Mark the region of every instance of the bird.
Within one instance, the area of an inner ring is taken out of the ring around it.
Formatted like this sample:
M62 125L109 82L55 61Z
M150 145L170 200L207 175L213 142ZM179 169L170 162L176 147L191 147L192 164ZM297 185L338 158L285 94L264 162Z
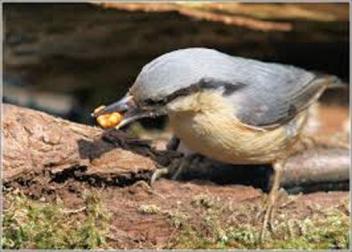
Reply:
M273 181L269 194L263 224L261 237L264 238L280 184L280 176L285 165L287 158L296 150L303 135L303 129L307 121L309 108L313 105L327 88L341 85L339 80L336 76L319 74L294 66L268 62L228 55L217 50L208 48L195 47L175 50L164 54L152 60L143 67L132 86L122 99L94 113L94 117L114 112L122 113L125 119L115 128L120 128L141 118L148 117L167 116L174 135L189 149L194 152L215 160L231 164L272 164L273 170Z

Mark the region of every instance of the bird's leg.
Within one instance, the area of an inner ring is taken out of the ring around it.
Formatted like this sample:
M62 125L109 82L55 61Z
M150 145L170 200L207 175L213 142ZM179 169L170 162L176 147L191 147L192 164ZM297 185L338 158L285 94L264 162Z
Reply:
M202 161L202 156L201 156L198 154L190 154L181 159L181 161L176 168L176 171L173 172L172 179L175 180L179 177L179 176L184 170L184 168L188 168L192 167L193 164L198 163L201 159Z
M171 179L174 180L176 180L182 172L184 169L184 167L188 164L187 160L188 161L187 157L183 159L180 163L176 169L176 170L173 174Z
M273 164L273 169L274 171L271 189L268 196L267 201L266 199L265 213L264 217L261 231L260 236L260 240L263 241L265 240L265 236L267 231L268 224L272 225L271 223L273 208L276 202L278 191L279 193L281 175L284 168L284 163L283 161L279 161Z
M169 150L177 151L178 147L179 149L180 143L180 139L175 136L172 136L170 140L169 140L167 144L166 149Z
M164 167L162 168L156 169L153 173L150 180L150 185L153 185L155 181L164 176L168 174L169 172L169 171L168 167Z
M172 160L170 164L168 166L159 168L155 171L154 172L152 175L150 182L151 185L157 180L162 177L169 174L179 174L178 170L180 166L181 166L183 162L182 161L185 158L181 158L181 160L178 158L179 159ZM174 176L171 178L175 179ZM176 168L176 172L174 172L175 170Z
M172 160L172 162L167 166L169 167L163 167L155 171L152 176L151 179L150 183L152 184L159 178L168 174L170 174L172 180L176 180L180 175L183 171L185 167L190 166L199 156L191 151L180 142L180 139L175 136L173 136L169 141L167 144L167 150L172 151L176 151L183 154L184 156L183 158L179 158Z
M183 169L188 162L186 162L184 161L188 158L182 158L182 160L180 161L173 162L166 167L163 167L156 170L152 175L150 182L151 185L157 180L162 177L166 175L171 175L172 173L172 180L176 180L177 178L181 173Z
M173 160L169 165L168 167L162 167L157 169L152 175L150 182L151 185L157 180L162 177L166 175L171 173L174 169L174 167L179 165L179 161L177 159L177 163L175 166L175 160ZM172 137L167 144L166 149L169 150L173 151L177 151L178 148L180 144L180 140L175 136L172 136Z
M199 155L195 154L191 154L189 155L173 161L168 167L164 167L156 170L153 174L151 178L151 182L150 183L152 184L158 179L163 176L168 174L171 175L171 180L176 180L184 170L186 168L190 166L191 166L194 161L198 160Z

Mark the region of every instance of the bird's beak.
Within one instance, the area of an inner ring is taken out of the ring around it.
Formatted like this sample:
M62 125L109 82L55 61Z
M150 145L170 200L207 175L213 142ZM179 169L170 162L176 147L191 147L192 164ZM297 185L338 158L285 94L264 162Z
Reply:
M142 108L137 105L133 99L132 95L127 94L127 95L120 100L105 107L104 107L96 112L92 112L92 116L96 118L101 115L110 113L117 112L123 115L123 120L114 128L119 129L128 124L141 118L158 116L158 113L157 113L150 108Z

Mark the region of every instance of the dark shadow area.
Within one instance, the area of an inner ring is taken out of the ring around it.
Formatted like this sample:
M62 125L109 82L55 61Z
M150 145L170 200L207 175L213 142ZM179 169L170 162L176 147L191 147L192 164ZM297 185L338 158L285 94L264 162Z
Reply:
M252 186L260 189L265 192L270 192L270 181L274 171L270 165L245 165L247 166L239 165L238 166L232 165L220 165L218 166L214 166L206 171L189 171L185 172L180 176L180 180L186 181L199 180L207 180L220 185L236 185L234 184ZM303 182L299 185L283 185L283 187L289 194L305 193L309 193L323 191L327 192L330 191L349 191L349 181L341 181L339 182L314 183L312 184Z
M151 155L150 147L149 145L150 141L141 140L136 138L131 138L127 133L113 129L104 131L102 135L98 136L97 140L92 141L88 141L81 138L77 143L79 148L80 158L85 159L93 160L99 158L103 154L108 152L116 148L120 148L131 151L140 155L150 157Z

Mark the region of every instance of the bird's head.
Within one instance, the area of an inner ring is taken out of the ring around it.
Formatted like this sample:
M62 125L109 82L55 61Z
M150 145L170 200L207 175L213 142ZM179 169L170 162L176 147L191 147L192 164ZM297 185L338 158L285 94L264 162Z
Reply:
M221 81L221 77L223 77L222 70L229 71L218 66L215 73L214 62L220 63L226 67L231 60L218 51L204 48L188 48L174 51L163 55L155 59L143 67L135 82L126 95L120 100L104 108L93 114L94 117L109 113L118 112L123 114L124 118L117 128L121 128L123 126L141 118L167 115L170 109L170 104L177 100L183 99L184 103L176 108L180 110L190 110L194 109L194 100L188 99L184 99L198 92L205 90L213 90L226 93L235 87L231 84Z

